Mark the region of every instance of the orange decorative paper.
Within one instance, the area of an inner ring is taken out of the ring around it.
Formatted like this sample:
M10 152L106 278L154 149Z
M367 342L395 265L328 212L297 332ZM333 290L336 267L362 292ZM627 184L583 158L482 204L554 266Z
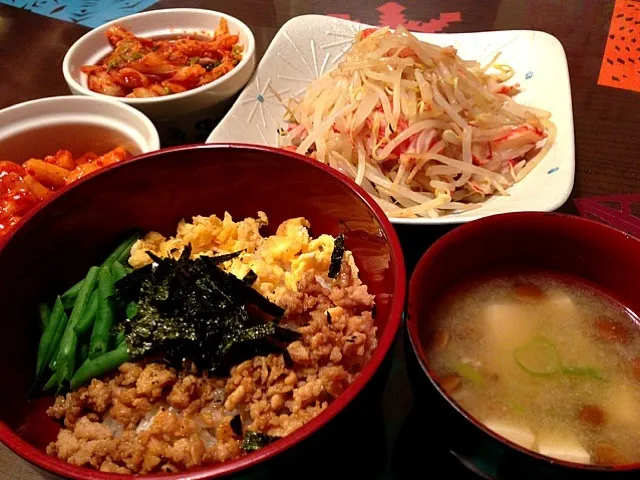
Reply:
M599 85L607 86L640 92L640 0L616 0L598 81Z

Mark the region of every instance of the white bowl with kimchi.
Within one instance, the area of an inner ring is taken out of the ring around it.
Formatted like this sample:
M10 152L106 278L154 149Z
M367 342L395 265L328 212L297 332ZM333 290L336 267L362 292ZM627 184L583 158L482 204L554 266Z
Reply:
M255 67L255 41L251 30L242 21L223 13L203 9L178 8L149 11L117 19L87 33L71 46L63 61L63 74L72 94L112 98L135 107L154 120L165 120L205 110L233 97L249 80Z
M0 240L30 211L43 202L47 201L63 188L81 178L112 164L129 160L131 157L160 149L159 135L152 122L143 114L134 108L112 100L67 95L43 98L17 104L0 110L0 225Z
M423 224L463 222L494 214L526 210L551 211L561 206L568 198L573 185L575 162L571 95L566 57L559 41L548 33L531 31L508 31L455 34L412 33L403 28L373 27L340 19L313 15L294 18L284 25L271 44L252 79L226 117L215 128L207 141L248 141L284 148L313 158L346 174L373 196L394 223Z

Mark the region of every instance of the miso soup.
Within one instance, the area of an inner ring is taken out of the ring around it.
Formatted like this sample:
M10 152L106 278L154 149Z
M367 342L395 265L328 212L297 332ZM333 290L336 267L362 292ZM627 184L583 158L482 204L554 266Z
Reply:
M613 465L640 461L640 328L637 317L603 293L579 283L545 274L483 278L460 286L437 306L426 331L421 332L431 368L440 384L460 406L490 429L518 445L546 456L582 464Z

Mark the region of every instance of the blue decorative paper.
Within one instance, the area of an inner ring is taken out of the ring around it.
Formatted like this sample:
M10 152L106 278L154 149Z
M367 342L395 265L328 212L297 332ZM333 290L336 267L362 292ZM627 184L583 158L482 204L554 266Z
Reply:
M80 24L87 27L94 28L117 18L141 12L157 2L157 0L0 0L0 4L5 4L13 7L20 8L42 15L61 20Z

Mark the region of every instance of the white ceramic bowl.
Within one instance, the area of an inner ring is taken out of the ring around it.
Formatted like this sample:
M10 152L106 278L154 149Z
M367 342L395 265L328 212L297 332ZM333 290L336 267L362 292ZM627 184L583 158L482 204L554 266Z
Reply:
M132 107L109 99L73 96L62 96L45 98L22 103L0 110L0 159L21 163L31 158L42 158L61 149L70 150L75 157L91 151L100 155L118 146L123 146L133 155L159 150L160 144L158 133L152 122L144 115Z
M239 43L244 46L243 58L234 69L213 82L185 92L152 98L133 98L109 97L137 108L154 120L164 120L189 114L212 107L236 94L249 80L255 67L255 39L250 29L238 19L223 13L202 9L177 8L149 11L121 18L108 23L89 32L75 42L64 57L62 69L64 77L72 93L78 95L86 95L104 98L105 95L91 91L87 86L87 75L81 72L81 66L96 64L112 50L105 33L109 27L116 24L132 31L135 35L155 39L187 34L213 34L221 18L226 19L231 33L239 35Z

